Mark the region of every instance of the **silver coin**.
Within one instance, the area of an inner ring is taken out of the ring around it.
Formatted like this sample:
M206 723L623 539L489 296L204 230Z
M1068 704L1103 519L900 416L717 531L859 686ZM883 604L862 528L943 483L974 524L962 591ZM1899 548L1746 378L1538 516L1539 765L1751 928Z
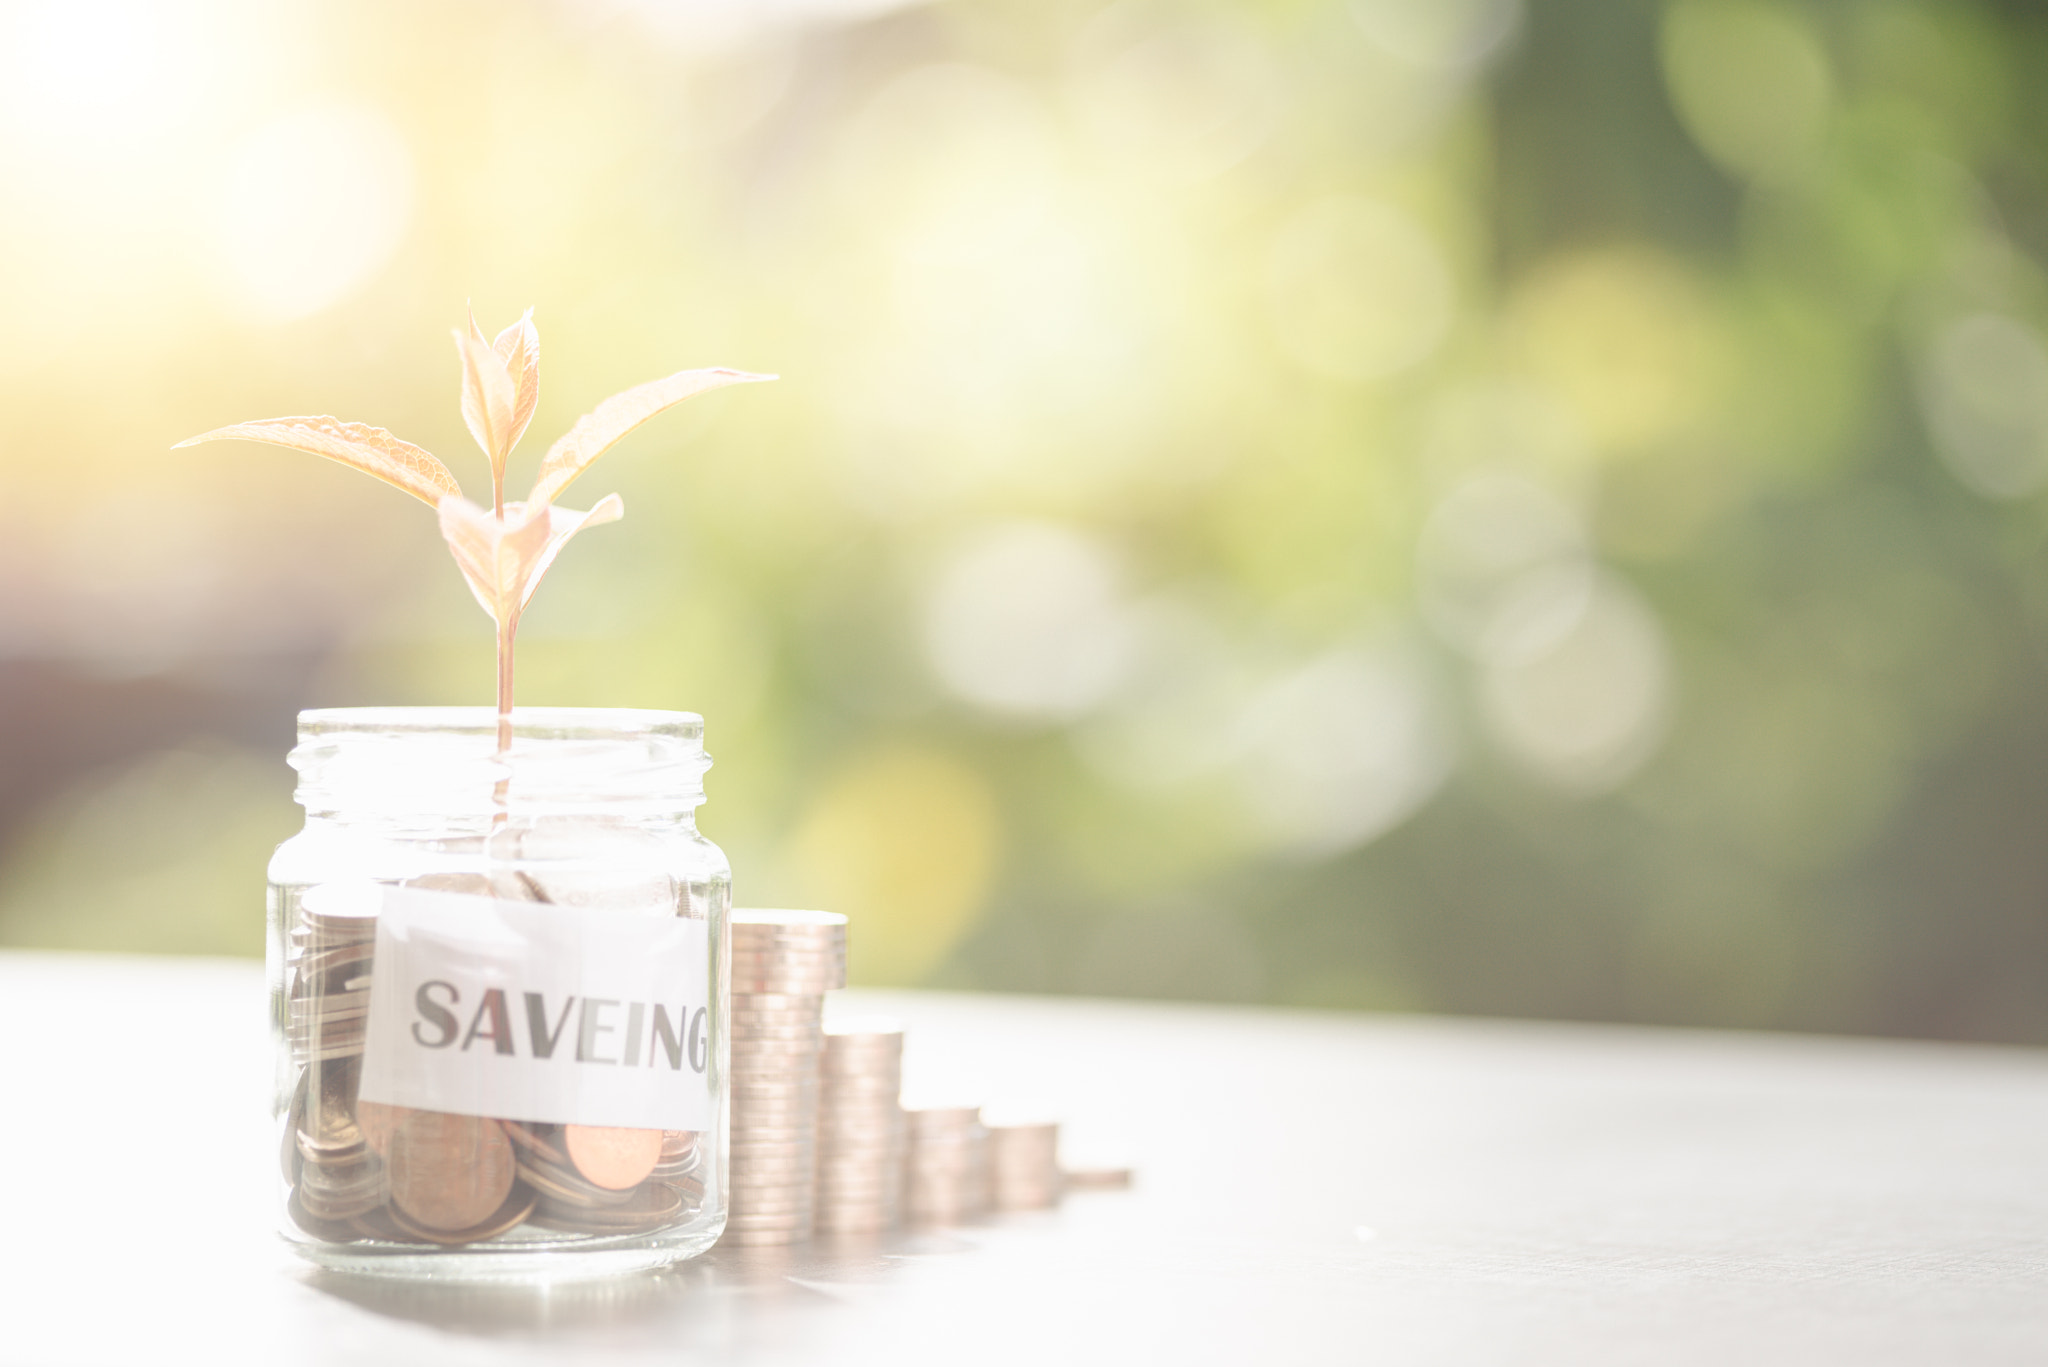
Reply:
M774 964L787 962L800 966L831 967L845 962L846 952L843 942L815 939L791 939L771 937L734 937L729 953L732 960L738 962L750 960ZM789 995L802 995L792 991Z
M818 1099L815 1092L794 1084L782 1085L763 1081L745 1085L733 1084L731 1098L733 1113L736 1117L752 1115L800 1115L813 1119L818 1113Z
M728 1211L727 1230L740 1229L808 1229L814 1217L814 1208L810 1207L760 1210L746 1210L736 1206Z
M886 1173L875 1172L857 1176L820 1174L816 1189L821 1197L829 1196L836 1200L873 1200L888 1199L901 1190L901 1184Z
M735 993L731 1001L732 1015L768 1019L784 1019L808 1021L823 1024L824 998L819 995L802 995Z
M822 995L808 994L734 993L731 1003L732 1014L770 1019L789 1019L813 1021L823 1025L824 999Z
M729 965L729 981L735 1003L762 998L822 1000L825 995L844 982L847 970L844 962L822 957L813 958L736 954Z
M814 1170L817 1156L815 1145L808 1141L741 1141L735 1140L729 1155L729 1166L735 1171L772 1165L800 1166L806 1171Z
M729 1038L729 1053L733 1062L787 1061L790 1066L801 1066L809 1076L819 1076L818 1061L820 1052L815 1031L808 1034L792 1032L785 1036L770 1034L733 1033Z
M847 928L847 918L841 914L807 910L733 908L729 922L734 933L752 933L774 929L786 930L792 933L803 931L835 934L843 937Z
M799 1174L806 1183L812 1180L816 1163L815 1153L805 1148L792 1147L785 1150L754 1149L737 1151L730 1156L726 1170L738 1177L773 1177L777 1180L787 1180Z
M828 1175L849 1177L871 1175L876 1175L895 1180L899 1177L903 1166L900 1154L880 1148L869 1152L850 1152L828 1149L820 1152L818 1168L821 1177Z
M822 1138L829 1139L836 1145L849 1148L902 1147L902 1128L884 1119L862 1122L842 1116L821 1115L816 1118L816 1130Z
M818 1036L817 1051L825 1052L825 1027L814 1017L792 1010L733 1010L725 1019L725 1029L732 1035L760 1035L774 1031L804 1031Z
M848 1104L845 1098L832 1095L829 1090L820 1099L818 1112L822 1121L864 1130L885 1129L895 1133L908 1133L908 1128L893 1107Z
M735 939L730 950L730 964L733 969L750 968L775 970L790 969L831 973L843 968L846 956L843 945L820 941L756 940ZM784 989L782 995L812 995L801 989Z
M766 1078L734 1080L729 1084L731 1101L736 1112L749 1108L769 1108L786 1111L801 1110L808 1114L816 1115L819 1102L816 1088L792 1079L773 1081Z
M806 974L802 976L785 976L764 971L758 972L735 972L730 984L736 995L749 990L770 991L800 990L822 993L841 989L847 984L844 971L827 974Z
M736 1020L730 1023L727 1035L735 1046L800 1042L807 1046L807 1051L822 1058L823 1052L822 1035L816 1023L790 1022L776 1023Z
M809 1158L777 1159L763 1157L733 1162L728 1169L735 1191L757 1191L770 1188L811 1190L815 1183L815 1168Z
M731 1133L731 1142L735 1145L743 1143L754 1145L776 1142L788 1143L801 1142L815 1147L818 1137L817 1126L800 1120L794 1120L788 1123L750 1123L743 1127L735 1127Z
M775 1087L769 1083L749 1088L743 1095L736 1089L731 1099L733 1115L736 1121L751 1118L800 1118L805 1124L815 1120L818 1113L816 1096L796 1087Z
M878 1161L884 1158L899 1160L906 1149L897 1136L887 1131L855 1133L820 1126L815 1130L821 1153L845 1158L849 1161Z
M886 1094L880 1097L849 1097L827 1086L822 1092L819 1105L820 1115L853 1125L868 1126L884 1125L894 1130L908 1133L908 1127L892 1100Z
M792 1201L814 1199L815 1185L809 1169L778 1171L763 1170L746 1174L734 1174L727 1193L733 1201L743 1203L769 1200Z
M728 1195L737 1203L757 1203L763 1201L811 1201L815 1192L815 1182L810 1168L806 1164L779 1170L768 1168L733 1173Z
M804 1106L779 1106L772 1103L761 1103L753 1106L735 1106L732 1120L732 1134L735 1139L768 1131L799 1131L810 1136L818 1133L814 1111Z

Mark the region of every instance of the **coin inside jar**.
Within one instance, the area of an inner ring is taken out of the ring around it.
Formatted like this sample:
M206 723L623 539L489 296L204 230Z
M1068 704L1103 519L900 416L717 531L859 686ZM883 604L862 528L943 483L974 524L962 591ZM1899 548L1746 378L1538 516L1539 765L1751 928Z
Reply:
M429 1228L420 1222L407 1219L403 1210L390 1211L391 1223L403 1234L435 1244L454 1245L476 1242L496 1237L526 1221L533 1213L537 1198L533 1190L523 1187L515 1187L500 1206L484 1220L472 1226L457 1230Z
M496 1120L428 1111L414 1111L400 1123L389 1138L389 1181L392 1202L417 1226L437 1231L467 1231L485 1221L506 1202L515 1178L515 1164L511 1143Z
M357 1098L354 1107L354 1120L363 1140L371 1151L381 1157L388 1155L390 1137L412 1111L408 1108Z
M573 1124L563 1127L563 1145L576 1170L594 1185L610 1190L623 1190L635 1186L646 1178L661 1161L665 1133L661 1130L582 1126Z

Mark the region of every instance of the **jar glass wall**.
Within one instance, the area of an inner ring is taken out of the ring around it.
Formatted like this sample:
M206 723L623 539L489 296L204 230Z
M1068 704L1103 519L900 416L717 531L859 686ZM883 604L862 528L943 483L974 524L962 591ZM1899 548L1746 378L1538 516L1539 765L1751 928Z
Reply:
M497 754L495 713L484 708L335 709L303 713L292 759L307 824L270 861L268 945L279 1135L281 1232L302 1254L326 1266L399 1276L474 1279L603 1275L688 1258L714 1243L726 1220L726 936L731 874L723 854L694 828L706 767L700 718L676 712L520 709L509 754Z

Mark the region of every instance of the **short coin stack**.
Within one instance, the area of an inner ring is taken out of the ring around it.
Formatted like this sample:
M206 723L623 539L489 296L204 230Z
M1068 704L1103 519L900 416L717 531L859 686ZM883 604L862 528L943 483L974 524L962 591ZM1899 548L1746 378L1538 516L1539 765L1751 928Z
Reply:
M904 1033L899 1025L878 1021L836 1024L825 1032L819 1126L817 1229L825 1233L869 1233L890 1228L897 1220L903 1172L903 1115L900 1100Z
M988 1206L987 1134L977 1106L922 1106L906 1108L907 1151L905 1168L904 1213L909 1223L929 1225L954 1224L983 1214Z
M730 927L732 965L730 1186L726 1241L738 1244L785 1244L808 1238L814 1226L817 1162L817 1122L824 994L844 986L846 917L825 912L734 909Z
M998 1210L1020 1210L1045 1208L1057 1203L1062 1187L1057 1155L1059 1126L1055 1123L1039 1121L1002 1122L985 1119L988 1131L989 1191L992 1206Z

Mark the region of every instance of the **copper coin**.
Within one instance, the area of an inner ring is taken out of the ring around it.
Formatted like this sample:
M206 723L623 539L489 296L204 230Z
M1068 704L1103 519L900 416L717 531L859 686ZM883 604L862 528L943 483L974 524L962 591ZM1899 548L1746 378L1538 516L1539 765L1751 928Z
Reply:
M595 1185L610 1190L624 1190L635 1186L645 1179L661 1159L664 1140L663 1130L566 1125L563 1132L563 1146L577 1171Z
M515 1186L509 1191L505 1200L486 1218L468 1227L457 1230L436 1229L408 1218L404 1209L394 1208L389 1211L391 1223L404 1233L416 1238L443 1245L467 1244L493 1238L521 1224L533 1213L537 1198L534 1192L523 1186Z
M628 1204L616 1207L589 1209L567 1206L550 1199L543 1199L534 1215L534 1223L553 1229L596 1234L620 1234L638 1232L674 1222L692 1209L695 1203L673 1187L657 1183L641 1189Z
M508 1120L500 1120L508 1135L517 1145L547 1162L559 1166L566 1166L569 1161L555 1140L559 1138L558 1127L551 1125L527 1124Z
M515 1175L513 1146L500 1125L492 1119L416 1110L400 1123L388 1140L390 1190L394 1207L413 1225L438 1232L468 1231L489 1219L511 1192Z
M312 1077L300 1126L299 1145L308 1158L318 1161L324 1158L339 1160L359 1155L364 1140L350 1111L350 1101L358 1085L359 1066L352 1058L318 1064L309 1070Z
M301 1231L327 1243L346 1243L360 1237L352 1222L317 1216L308 1211L300 1199L300 1194L295 1191L288 1202L287 1213L293 1225Z
M409 1108L357 1098L354 1110L356 1125L369 1149L380 1157L388 1155L390 1138L404 1119L413 1113Z
M303 1119L308 1089L308 1072L301 1071L291 1100L285 1112L280 1156L283 1175L286 1181L295 1185L299 1179L303 1159L298 1146L298 1135Z
M393 1242L409 1242L413 1238L403 1231L393 1219L388 1205L379 1205L371 1210L352 1217L349 1223L364 1237Z
M632 1190L616 1191L600 1188L568 1169L549 1164L530 1154L521 1154L518 1159L517 1171L520 1178L544 1196L579 1206L590 1207L620 1204L632 1198Z

